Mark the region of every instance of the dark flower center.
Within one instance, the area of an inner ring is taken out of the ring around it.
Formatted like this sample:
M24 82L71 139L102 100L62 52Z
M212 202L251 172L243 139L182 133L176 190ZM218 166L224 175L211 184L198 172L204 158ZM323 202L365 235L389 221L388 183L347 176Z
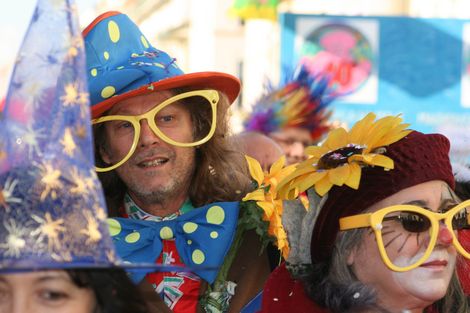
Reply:
M319 169L327 170L328 169L337 168L337 167L347 163L349 157L355 154L361 154L365 147L360 145L353 144L349 144L346 146L327 153L322 156L318 162L317 167Z

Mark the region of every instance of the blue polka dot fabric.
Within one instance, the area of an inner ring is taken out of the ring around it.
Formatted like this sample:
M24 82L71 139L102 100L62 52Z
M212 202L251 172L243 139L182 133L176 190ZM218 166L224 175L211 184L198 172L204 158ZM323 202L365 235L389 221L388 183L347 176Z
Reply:
M150 262L156 260L162 251L162 240L175 240L177 249L185 265L196 274L210 283L214 281L227 253L231 246L237 225L239 208L239 202L220 202L207 205L193 210L172 220L158 222L146 220L137 220L125 218L112 218L108 219L109 228L119 256L124 260L131 263ZM136 273L131 272L132 279L138 283L146 274L141 271Z
M177 65L174 59L165 52L154 48L136 25L124 14L114 14L100 21L85 35L85 45L87 60L87 73L90 92L91 106L97 104L113 96L122 94L157 81L184 74Z

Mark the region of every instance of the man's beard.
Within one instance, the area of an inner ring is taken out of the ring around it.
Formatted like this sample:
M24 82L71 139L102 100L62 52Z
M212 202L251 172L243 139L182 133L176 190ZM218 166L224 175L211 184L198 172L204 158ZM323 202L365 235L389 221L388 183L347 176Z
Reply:
M174 172L170 180L165 182L165 183L154 188L144 187L143 189L144 184L141 181L130 179L125 183L129 192L139 199L139 202L148 205L162 204L163 205L184 193L189 193L189 188L194 172L194 167L180 169ZM150 180L157 174L148 175L147 179Z
M135 196L143 203L150 205L159 204L164 204L171 199L180 194L184 192L183 187L189 185L182 176L175 176L172 180L168 182L164 185L150 190L143 190L140 182L132 181L126 182L127 187L130 192Z

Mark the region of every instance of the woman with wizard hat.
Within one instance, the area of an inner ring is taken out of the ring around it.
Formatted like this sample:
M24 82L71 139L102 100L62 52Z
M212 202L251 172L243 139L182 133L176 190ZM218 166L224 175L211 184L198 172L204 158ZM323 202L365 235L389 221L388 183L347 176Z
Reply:
M100 182L95 175L85 76L85 64L82 38L79 30L73 3L66 1L39 0L13 74L4 109L0 114L0 312L5 313L146 313L148 309L139 292L122 268L124 264L117 256L108 230L106 209ZM154 264L133 264L132 269L158 270Z

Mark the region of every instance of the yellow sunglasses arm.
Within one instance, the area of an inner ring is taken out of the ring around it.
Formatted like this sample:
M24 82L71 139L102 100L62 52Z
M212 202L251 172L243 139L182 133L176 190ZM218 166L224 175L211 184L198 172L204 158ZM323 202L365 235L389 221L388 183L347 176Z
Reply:
M371 213L364 213L366 214L361 214L345 217L339 219L340 226L340 230L348 230L357 228L370 227L371 225Z

